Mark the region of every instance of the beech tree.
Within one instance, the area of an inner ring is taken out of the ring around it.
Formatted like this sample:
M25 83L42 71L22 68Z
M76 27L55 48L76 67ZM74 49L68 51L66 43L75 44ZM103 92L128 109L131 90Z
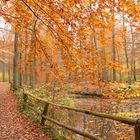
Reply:
M30 85L31 88L41 73L42 74L47 75L48 83L55 79L62 83L68 81L78 83L87 81L91 83L100 86L100 82L117 81L122 81L125 76L124 72L127 73L127 81L130 82L133 78L136 82L136 67L135 44L133 32L139 30L138 22L140 17L139 12L139 3L132 1L118 0L120 1L109 1L99 0L95 1L89 0L68 1L64 0L63 1L51 0L46 1L42 0L23 0L17 1L3 1L0 12L4 19L11 24L13 32L16 32L20 37L17 45L19 55L18 64L19 75L20 79L24 79L24 84ZM129 30L131 31L131 40L128 38ZM130 47L132 47L131 56L131 63L129 56L130 56ZM121 61L120 57L126 60L125 61ZM24 74L24 78L20 78L22 74ZM128 39L132 44L131 46L128 42ZM119 38L121 34L122 38ZM118 74L120 78L118 79Z

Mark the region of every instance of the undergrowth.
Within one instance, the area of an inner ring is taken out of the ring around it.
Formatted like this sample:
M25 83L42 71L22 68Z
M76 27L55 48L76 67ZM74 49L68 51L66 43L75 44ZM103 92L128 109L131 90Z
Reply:
M24 92L27 93L29 93L41 98L42 98L48 101L49 102L58 103L56 104L71 106L69 107L73 107L75 103L74 103L73 99L68 96L68 94L62 90L62 87L57 87L52 90L53 89L49 87L52 85L48 85L46 86L41 86L33 89L29 87L24 88ZM40 123L41 119L41 117L37 114L29 109L28 106L28 105L33 107L37 111L41 113L43 112L43 109L45 105L45 103L43 103L32 98L33 97L28 97L26 109L23 110L22 106L23 104L23 90L21 89L17 89L19 90L15 91L15 95L18 97L20 105L20 111L22 111L27 116L32 119L33 122ZM46 122L46 123L44 127L43 127L46 132L51 135L54 140L63 140L64 138L63 129L47 121ZM49 110L47 115L51 118L52 118L59 121L63 123L67 122L68 117L69 119L69 114L67 111L62 112L57 108L58 109L53 108L55 107L49 106ZM72 123L71 125L73 125Z

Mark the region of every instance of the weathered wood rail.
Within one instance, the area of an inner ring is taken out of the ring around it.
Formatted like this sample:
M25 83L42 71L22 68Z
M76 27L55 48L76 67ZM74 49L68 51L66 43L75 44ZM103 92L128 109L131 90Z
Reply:
M74 108L62 105L57 104L50 102L49 102L46 100L36 96L28 93L25 93L23 89L23 110L24 108L25 110L26 106L28 106L28 108L32 110L37 113L37 114L41 116L41 125L45 125L45 121L47 120L59 126L69 130L84 137L88 138L92 140L100 140L102 139L96 136L94 136L84 132L82 132L76 129L69 126L63 124L51 118L47 117L47 114L49 106L50 105L65 109L69 110L86 114L103 118L112 119L110 120L118 121L122 123L127 124L133 126L134 126L135 136L135 140L140 140L140 118L134 118L124 117L113 115L97 112L94 112L82 109ZM31 97L43 103L45 103L44 109L42 113L39 112L30 106L29 107L27 104L28 97Z

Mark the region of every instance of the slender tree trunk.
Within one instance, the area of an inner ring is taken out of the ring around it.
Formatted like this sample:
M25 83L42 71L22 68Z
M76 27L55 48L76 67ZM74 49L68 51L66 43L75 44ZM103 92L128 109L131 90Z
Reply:
M19 73L19 85L21 88L22 84L22 78L21 69L22 57L22 53L20 53L19 56L19 70L20 68Z
M18 71L17 73L18 69L18 33L15 33L15 37L14 48L14 54L13 67L14 65L13 70L13 88L15 91L18 87Z
M83 66L83 55L84 55L83 51L83 47L81 39L80 40L80 45L82 58L80 64L81 62L81 67ZM84 74L82 69L81 69L81 73L80 80L82 83L84 80Z
M104 45L102 49L103 56L102 60L103 62L102 63L104 67L103 66L102 73L103 81L108 82L108 69L106 67L106 48ZM102 20L102 22L105 26L105 23L104 16L103 16L101 8L100 7L100 12ZM103 26L103 32L102 39L105 39L105 36L106 30ZM99 6L100 6L100 5L99 4Z
M112 56L113 64L115 64L116 58L116 54L115 41L115 18L114 5L115 1L113 0L113 4L112 13L112 22L113 20L112 27ZM113 82L117 81L116 80L116 71L114 67L113 69Z
M26 42L25 47L24 60L26 63L27 61L27 54L28 44L27 46L28 42L28 33L26 29L25 34L25 44ZM24 79L25 85L28 85L28 67L29 66L25 65L25 70Z
M129 68L129 60L128 56L127 49L128 48L124 47L125 55L127 68L128 69L127 78L128 76L127 80L128 78L128 83L131 83L130 75Z
M33 51L33 62L31 62L30 69L30 87L32 87L33 89L35 79L35 75L32 73L36 72L32 69L35 67L36 63L36 59L35 55L36 49L35 34L35 32L37 21L36 17L33 17L32 33L31 38L31 45L33 45L31 48L31 52L32 50L31 54ZM36 6L34 11L35 11L36 14Z
M8 70L8 82L11 83L11 69L10 64L11 66L10 61L9 59Z
M19 59L18 57L19 61L18 59L19 63L18 61L19 65L18 76L19 85L21 88L22 84L22 75L21 71L22 67L21 65L22 61L22 53L18 51L18 53L19 57L18 55ZM19 39L18 40L22 42L22 37L20 36L18 36ZM21 46L20 45L20 47L21 47Z
M2 81L5 82L5 64L6 63L2 62ZM4 60L4 53L2 53L3 58Z
M127 46L126 41L126 35L125 26L125 22L124 11L123 14L123 33L124 31L123 36L123 45L125 54L126 62L127 69L128 71L127 76L127 80L130 85L131 82L129 69L129 60L128 55L127 48L126 44Z
M116 51L118 62L121 63L119 52L119 51L116 47ZM122 73L120 69L119 72L119 81L122 82Z
M132 43L132 47L131 56L132 54L131 59L131 78L132 76L135 82L137 80L136 75L136 64L135 51L135 47L134 40L133 29L131 25L130 24L131 32Z

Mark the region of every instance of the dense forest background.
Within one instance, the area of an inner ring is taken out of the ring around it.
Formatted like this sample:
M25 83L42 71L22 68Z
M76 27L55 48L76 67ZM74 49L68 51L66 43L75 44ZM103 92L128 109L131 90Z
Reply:
M6 51L13 48L12 46L14 39L12 32L16 31L15 40L15 45L17 45L19 53L17 63L21 63L14 69L18 69L23 75L25 84L28 76L31 86L37 79L34 77L42 77L36 75L43 74L47 77L46 81L51 82L51 80L56 79L66 83L67 82L74 82L78 84L80 82L89 82L95 84L100 83L97 81L106 82L128 82L130 83L139 80L139 42L140 44L139 35L140 37L139 28L139 3L134 1L107 1L109 2L101 1L76 1L72 2L62 1L37 1L15 1L4 4L0 11L4 18L3 24L11 24L12 26L7 29L1 29L1 43ZM9 56L3 56L7 61ZM4 61L2 57L0 61Z

